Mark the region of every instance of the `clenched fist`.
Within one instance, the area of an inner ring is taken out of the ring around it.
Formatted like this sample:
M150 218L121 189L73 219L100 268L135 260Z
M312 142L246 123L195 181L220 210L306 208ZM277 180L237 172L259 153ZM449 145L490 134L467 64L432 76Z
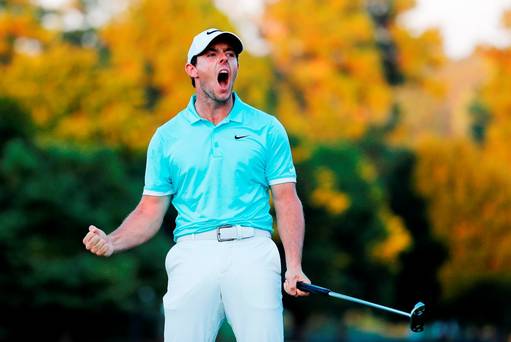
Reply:
M93 225L89 226L89 231L83 240L86 249L90 251L90 252L99 256L103 256L107 257L113 254L114 250L113 244L110 238L100 229L99 229Z

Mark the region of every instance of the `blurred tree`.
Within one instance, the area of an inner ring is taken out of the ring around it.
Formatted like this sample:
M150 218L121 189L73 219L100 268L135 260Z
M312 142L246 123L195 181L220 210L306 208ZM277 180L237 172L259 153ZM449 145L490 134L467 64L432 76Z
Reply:
M391 117L388 123L381 127L373 126L361 140L360 145L362 151L373 164L384 191L389 208L401 219L412 239L408 247L400 254L394 289L395 293L395 307L410 308L420 299L426 303L433 313L441 300L441 288L437 276L438 269L447 258L447 247L433 234L426 206L426 199L418 192L415 177L417 162L415 151L401 146L392 146L385 142L387 134L392 133L394 121ZM394 115L399 117L398 112Z
M481 97L482 102L490 113L491 123L487 128L485 141L486 149L495 158L503 161L506 166L511 165L511 153L506 143L511 133L511 99L508 95L511 90L511 48L503 49L488 49L484 51L485 59L490 64L490 76L488 82L483 86Z
M275 77L273 88L276 95L276 111L291 133L315 142L332 142L342 138L354 139L361 136L369 123L385 121L390 104L390 91L382 71L373 25L364 5L364 1L333 0L320 2L308 0L299 2L287 1L279 1L269 5L261 30L270 45Z
M501 279L506 282L510 279L511 259L511 236L509 229L511 222L511 181L509 177L509 165L470 141L466 140L450 141L443 141L436 139L430 139L423 142L418 149L419 156L416 174L418 188L428 201L428 209L435 235L445 242L449 249L449 258L440 271L439 276L443 291L443 298L447 301L459 301L465 293L470 293L480 283L490 284L490 279ZM486 323L500 323L490 320L493 305L490 301L476 309L482 312L488 312ZM507 318L511 315L508 307ZM466 317L470 317L470 313L466 312Z
M156 126L169 119L186 105L193 90L190 80L184 71L187 50L194 35L209 27L217 27L227 30L233 30L227 18L210 1L200 0L177 2L146 0L134 3L124 16L115 20L101 31L101 37L109 54L108 64L110 77L126 84L133 84L139 89L143 89L143 100L139 105L147 114L145 123L137 125L137 131L142 130L147 135L151 134ZM240 80L237 85L244 100L255 105L263 106L267 103L269 86L271 79L267 59L255 58L245 51L240 57ZM130 143L145 146L148 139L135 139ZM183 27L191 28L183 31Z
M394 276L398 270L397 259L400 253L410 246L410 237L400 218L392 214L386 203L384 190L378 181L374 168L357 146L351 143L339 143L335 145L320 145L313 150L309 158L297 164L297 171L299 176L298 191L303 204L307 227L303 259L304 269L313 282L354 295L389 304L393 301ZM346 303L321 300L316 298L297 301L293 298L285 297L287 307L294 315L298 338L305 321L312 313L330 313L338 317L342 315L341 309L346 308Z
M367 3L367 9L373 20L375 27L375 39L381 54L382 65L387 81L390 85L397 85L402 83L404 79L400 69L397 50L389 29L392 24L393 19L392 14L395 14L395 1L381 0L369 0Z
M375 4L385 19L385 32L380 30L378 34L379 40L387 41L394 46L389 56L382 59L392 61L392 65L397 71L389 71L386 65L386 74L396 74L399 82L391 82L394 104L400 108L401 114L399 124L390 136L390 142L402 144L413 144L420 136L445 134L446 117L452 114L445 112L446 87L438 77L446 60L442 48L442 41L440 33L434 29L429 29L418 35L413 34L397 18L415 5L415 0L373 0L369 2ZM386 56L386 50L381 52Z
M36 54L42 47L42 45L48 42L52 35L41 27L39 21L38 13L39 8L30 1L26 0L18 0L14 1L7 1L0 5L0 70L5 65L10 63L16 54L20 51L30 54Z
M34 15L42 10L30 2L23 3L22 19L18 19L18 11L13 4L11 10L0 16L0 56L4 56L4 65L0 65L3 76L0 80L0 93L16 99L30 110L44 140L74 142L91 145L106 144L113 146L126 146L139 150L145 148L156 127L169 119L185 106L193 90L187 75L183 70L190 41L197 32L212 26L230 29L228 21L209 0L197 0L180 3L146 0L131 2L129 7L97 32L89 25L80 30L58 32L47 29L41 24L45 16ZM238 87L245 100L255 105L263 106L270 99L269 85L271 81L268 59L254 57L245 51L241 56L242 71ZM76 11L85 12L91 7L78 1ZM38 47L29 52L24 45ZM183 32L181 27L194 27ZM92 34L96 38L87 40Z
M491 119L489 111L487 107L479 101L474 101L470 107L470 112L472 116L471 131L471 136L474 141L483 144L486 139L488 125L490 124Z
M94 143L127 144L132 140L143 141L148 134L134 133L141 119L140 115L136 115L136 104L141 102L140 91L125 82L116 81L102 64L97 49L93 47L83 47L67 41L64 34L44 28L42 24L43 16L37 14L45 12L32 2L24 2L23 6L10 4L7 11L3 13L5 24L0 26L0 41L6 44L11 41L8 62L0 66L3 77L0 80L0 93L16 99L29 110L38 128L38 134L47 140L62 140ZM26 19L22 23L29 21L31 30L14 21L23 14Z
M131 334L123 326L130 316L137 316L141 319L151 314L157 316L160 309L160 298L165 288L164 256L170 245L170 234L159 234L149 244L135 251L117 255L108 260L96 257L85 251L81 242L89 224L95 224L109 231L116 227L135 204L140 194L144 162L140 157L127 157L110 150L89 150L67 147L55 147L41 148L33 143L29 134L32 125L27 115L20 111L12 100L0 100L1 130L9 132L8 139L2 138L0 157L0 265L1 300L4 310L10 313L0 321L0 339L21 340L29 338L36 332L39 339L59 340L67 336L81 340L108 340L113 336ZM98 330L106 329L102 338L84 329L92 321ZM98 319L109 316L119 316L119 321ZM27 320L30 320L31 329L26 328ZM2 120L15 116L17 120ZM155 335L154 319L151 323Z
M413 307L419 295L431 305L438 304L440 287L435 274L447 255L445 247L434 237L430 228L424 200L415 188L415 159L413 150L392 146L415 134L408 123L431 120L431 111L440 112L444 93L441 85L434 77L444 60L438 32L429 31L416 38L398 23L397 16L413 6L413 1L358 1L304 1L299 4L283 1L270 5L263 30L270 44L276 79L274 87L276 94L277 112L299 143L293 149L299 172L304 174L299 182L307 183L300 190L307 196L304 204L308 228L314 232L307 236L304 254L305 269L310 276L347 291L389 304L397 302L402 307ZM373 178L360 178L348 155L363 161L363 170ZM306 314L302 309L291 306L300 323ZM373 243L383 238L381 234L388 234L385 247L374 247ZM335 147L311 147L310 143L326 142ZM423 107L413 101L424 98L432 104ZM361 190L367 185L379 194L379 200L375 200L373 192ZM353 270L350 259L360 260L360 269ZM375 254L381 257L379 267L371 263ZM348 213L364 212L366 220ZM384 258L385 252L392 251L393 258ZM372 214L362 210L366 205ZM368 244L364 247L359 244L361 240ZM374 286L365 293L366 286ZM338 191L344 187L351 190Z
M380 49L387 81L392 85L393 103L387 122L382 125L372 125L362 140L361 145L368 156L373 161L388 196L389 205L393 212L402 219L413 239L413 243L400 257L400 266L395 284L396 298L396 306L411 309L418 299L425 301L434 313L441 301L441 286L437 278L437 272L447 257L447 248L433 232L427 210L427 199L417 190L415 140L424 135L444 135L449 132L448 122L445 104L446 90L438 76L444 68L445 59L442 50L440 33L435 30L429 30L419 35L413 35L397 18L415 5L415 0L370 0L367 5L377 28L376 36Z
M10 98L0 97L0 150L2 150L5 144L12 139L17 138L25 140L30 139L32 134L34 133L34 127L28 114L16 101Z
M507 140L511 131L511 101L507 95L511 89L510 78L511 74L510 49L487 48L476 51L475 56L483 56L491 72L473 99L469 108L472 115L472 125L466 139L441 140L437 138L424 139L418 146L418 164L415 176L419 192L427 199L429 215L435 236L444 241L449 251L448 259L439 272L443 293L443 314L447 317L457 317L467 321L496 324L508 329L511 312L504 298L511 298L511 253L511 234L508 229L511 222L511 183L509 179L509 168L511 161ZM478 299L484 293L485 300Z

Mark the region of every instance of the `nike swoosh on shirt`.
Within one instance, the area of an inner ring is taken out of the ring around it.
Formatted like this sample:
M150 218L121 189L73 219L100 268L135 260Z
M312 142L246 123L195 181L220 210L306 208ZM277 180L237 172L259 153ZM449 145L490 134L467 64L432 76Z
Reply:
M241 136L235 135L235 139L238 140L246 137L249 135L243 135Z

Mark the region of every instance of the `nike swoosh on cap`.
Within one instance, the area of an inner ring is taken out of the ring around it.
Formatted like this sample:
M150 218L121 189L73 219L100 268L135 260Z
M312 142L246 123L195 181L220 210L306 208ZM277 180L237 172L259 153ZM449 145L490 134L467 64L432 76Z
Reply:
M218 29L214 29L216 30L207 31L206 34L209 35L216 32L221 31Z

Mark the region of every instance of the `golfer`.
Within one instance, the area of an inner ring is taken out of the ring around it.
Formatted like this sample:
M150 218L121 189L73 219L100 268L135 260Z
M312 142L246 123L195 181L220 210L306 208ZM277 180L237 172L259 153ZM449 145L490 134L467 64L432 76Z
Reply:
M273 224L270 212L270 189L276 213L278 230L285 250L286 268L284 290L292 296L303 296L308 294L296 289L296 281L310 282L301 269L301 258L304 233L304 221L302 207L295 188L296 176L287 135L284 128L276 118L244 103L232 89L239 69L238 56L243 50L242 42L235 34L212 28L199 33L193 40L189 49L185 69L195 90L186 108L169 121L157 129L148 147L144 190L140 203L116 230L108 235L93 225L83 240L86 248L96 255L105 256L140 245L151 238L159 229L171 201L178 213L174 235L175 244L167 254L165 262L168 278L167 291L163 298L165 318L165 341L214 341L223 320L227 319L238 341L283 341L283 312L281 288L281 269L279 252L271 237Z

